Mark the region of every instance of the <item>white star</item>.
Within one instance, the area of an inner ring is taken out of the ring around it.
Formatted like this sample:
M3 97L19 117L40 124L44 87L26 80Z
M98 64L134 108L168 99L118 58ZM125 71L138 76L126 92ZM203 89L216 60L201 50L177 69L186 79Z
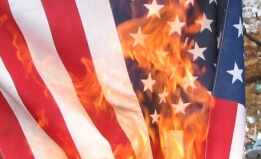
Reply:
M147 17L149 17L154 14L158 17L160 18L160 15L159 10L163 8L165 6L163 5L158 5L156 1L157 0L153 0L152 3L153 4L144 4L144 5L149 11Z
M220 46L220 45L222 33L221 31L219 35L217 38L217 47L219 50Z
M154 114L150 115L152 119L152 123L157 122L158 124L158 120L160 116L155 109Z
M179 102L178 104L172 104L172 105L175 109L175 114L180 113L178 112L183 112L181 113L185 114L185 110L187 106L188 107L190 103L183 103L183 101L181 99L180 97Z
M160 100L159 104L160 103L163 101L165 104L166 102L166 97L168 96L168 92L166 92L166 88L165 86L163 93L159 94Z
M169 32L169 35L175 32L177 32L180 36L181 34L181 27L182 27L186 24L184 22L180 22L179 18L177 15L174 22L166 22L170 25L171 29Z
M232 83L232 84L237 80L239 80L243 83L242 77L243 69L239 69L236 63L235 61L234 68L235 69L226 71L233 76Z
M204 13L202 18L204 18L195 22L199 23L201 26L201 32L205 29L207 29L211 31L212 33L211 27L210 26L213 21L214 20L211 20L207 19L206 15Z
M185 6L186 5L190 3L193 5L194 5L194 0L186 0Z
M210 3L215 2L217 5L217 0L209 0L209 4L212 4Z
M167 52L162 49L161 49L157 51L156 50L156 54L158 58L160 63L163 64L165 64L164 58L168 55L166 54L169 54L169 52Z
M198 44L195 42L195 44L194 49L189 50L187 51L193 54L193 61L197 59L199 57L203 59L204 61L205 59L205 58L203 54L203 52L208 48L206 47L199 48Z
M194 88L196 88L195 83L194 85L194 81L199 77L196 76L191 78L194 78L192 79L191 79L187 76L183 78L183 80L185 83L185 88L189 87L190 86Z
M242 22L240 17L239 19L239 24L234 24L233 26L238 29L238 36L239 38L241 34L243 37L243 27Z
M149 74L147 79L145 80L140 80L143 82L144 86L144 90L142 91L146 91L148 89L152 92L153 91L152 86L156 83L154 82L156 81L151 78L151 74Z
M146 38L150 35L146 34L143 34L140 27L139 26L137 33L136 34L132 33L129 34L134 38L134 41L135 39L133 46L133 47L137 45L138 44L143 45L141 46L145 47L145 43L144 42L145 38Z

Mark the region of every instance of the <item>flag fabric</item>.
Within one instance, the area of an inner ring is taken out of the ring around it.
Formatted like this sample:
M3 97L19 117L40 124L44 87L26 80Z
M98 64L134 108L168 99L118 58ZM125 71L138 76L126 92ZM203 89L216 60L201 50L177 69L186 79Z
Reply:
M206 158L242 158L243 149L242 144L245 138L245 91L244 62L243 34L242 30L241 1L236 2L232 1L228 1L222 5L227 5L223 28L221 32L219 54L213 91L213 95L216 101L214 108L210 114L210 129L206 147L207 149Z
M151 0L26 0L22 2L17 0L0 0L0 158L5 159L27 158L44 159L50 158L89 159L111 158L120 159L130 158L145 159L177 158L234 159L242 159L245 133L245 117L244 84L243 41L241 11L241 1L191 0Z

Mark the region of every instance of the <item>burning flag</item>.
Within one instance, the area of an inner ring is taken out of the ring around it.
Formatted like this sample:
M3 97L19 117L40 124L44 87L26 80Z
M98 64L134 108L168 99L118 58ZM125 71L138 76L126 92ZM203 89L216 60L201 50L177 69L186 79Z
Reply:
M242 158L245 126L243 51L241 8L241 1L191 0L154 0L150 1L134 0L113 0L109 1L101 0L25 0L21 3L17 0L0 0L0 118L0 158L6 159L25 158L48 158L91 159L96 158L135 159L199 159Z

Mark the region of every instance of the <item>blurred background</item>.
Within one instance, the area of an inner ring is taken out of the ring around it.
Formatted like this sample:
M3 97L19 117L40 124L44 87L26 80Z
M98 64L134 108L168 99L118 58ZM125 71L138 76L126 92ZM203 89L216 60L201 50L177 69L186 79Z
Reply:
M242 0L243 4L243 15L245 31L244 42L245 54L246 88L246 93L247 123L246 132L249 144L249 148L253 147L254 141L261 138L261 0Z
M244 26L246 30L246 33L244 37L245 57L246 84L246 96L247 118L247 126L246 130L248 135L255 139L260 136L261 128L261 47L259 44L261 41L261 0L243 0L243 10Z

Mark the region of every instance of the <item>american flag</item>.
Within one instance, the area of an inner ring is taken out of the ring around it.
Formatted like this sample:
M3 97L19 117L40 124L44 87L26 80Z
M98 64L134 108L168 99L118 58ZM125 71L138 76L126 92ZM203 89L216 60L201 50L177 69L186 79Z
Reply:
M126 159L124 158L151 159L171 158L180 159L202 158L209 159L242 159L245 130L245 118L243 44L241 9L241 1L193 0L82 0L13 0L0 0L0 136L0 158L7 159L26 158L44 159L57 158L82 159L105 158Z

